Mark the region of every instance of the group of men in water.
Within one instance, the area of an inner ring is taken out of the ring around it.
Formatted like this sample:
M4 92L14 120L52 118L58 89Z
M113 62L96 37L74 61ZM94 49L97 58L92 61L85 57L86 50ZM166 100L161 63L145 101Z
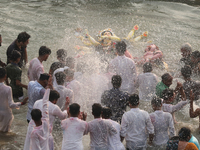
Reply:
M42 61L46 61L51 53L51 49L45 46L41 46L39 50L39 56L31 60L29 64L28 75L29 81L28 85L23 84L21 78L21 67L28 62L26 48L29 41L30 35L25 32L20 33L17 38L7 49L7 64L0 62L0 92L2 105L0 107L0 131L6 132L10 131L11 124L13 119L12 108L17 108L24 104L28 101L27 123L29 123L26 138L24 145L24 150L32 149L35 150L42 149L46 150L50 149L54 149L54 142L52 134L53 126L56 116L61 120L61 126L63 133L62 150L68 150L75 149L79 150L83 149L82 139L83 135L90 133L90 150L125 150L123 149L131 150L141 150L146 149L147 145L147 138L149 145L154 145L155 149L176 147L178 149L199 149L199 144L195 137L191 135L191 131L187 128L183 128L179 131L178 138L178 142L170 138L175 136L174 124L177 123L174 113L190 103L190 117L194 118L200 115L200 107L194 111L193 106L193 100L197 100L199 95L199 83L191 79L192 72L197 73L200 66L199 62L200 55L198 51L192 52L191 46L187 43L181 47L182 57L181 62L185 64L181 69L181 73L185 81L182 85L179 81L174 91L170 88L173 78L168 72L162 75L162 81L158 83L158 77L152 73L153 67L162 62L163 54L156 45L152 44L145 49L145 55L141 58L135 58L127 51L126 42L120 39L109 29L100 32L99 42L95 41L87 32L87 39L80 37L87 45L95 45L96 53L101 53L101 57L109 57L108 72L102 76L95 74L88 76L84 78L85 71L84 66L80 64L76 64L76 59L72 57L67 57L67 51L63 49L57 50L57 56L58 62L54 62L49 69L49 73L45 73ZM94 99L92 104L84 100L86 98L84 95L89 87L93 83L88 80L95 81L96 84L89 91L91 95L90 99ZM86 123L87 114L80 111L91 107L94 120ZM143 73L138 75L136 67L139 64L143 66ZM28 98L24 98L23 88L27 89ZM130 40L134 33L130 33L125 39ZM23 102L14 102L13 97L22 101ZM149 111L150 104L155 112ZM130 111L126 111L127 106L131 107ZM126 147L122 144L125 137ZM175 97L178 99L174 106ZM109 82L113 83L109 88ZM140 95L136 95L138 89ZM140 109L143 105L145 110ZM0 35L0 45L2 40ZM4 84L5 80L7 85ZM10 83L8 81L9 77Z

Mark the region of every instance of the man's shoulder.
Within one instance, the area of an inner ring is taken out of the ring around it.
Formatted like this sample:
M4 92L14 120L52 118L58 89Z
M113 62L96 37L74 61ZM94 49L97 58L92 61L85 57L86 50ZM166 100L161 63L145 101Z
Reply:
M15 39L8 47L7 50L8 51L14 50L16 46L15 40L16 41Z

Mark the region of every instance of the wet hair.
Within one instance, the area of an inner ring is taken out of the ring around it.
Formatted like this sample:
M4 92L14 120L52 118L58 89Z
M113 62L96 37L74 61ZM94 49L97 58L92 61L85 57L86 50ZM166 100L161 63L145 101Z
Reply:
M200 52L199 51L196 51L192 52L191 56L193 56L195 58L200 58Z
M40 109L32 109L31 114L32 119L35 121L40 121L42 117L42 111L41 113Z
M11 58L9 58L13 61L15 61L19 58L21 58L21 53L19 51L15 50L13 50L11 54Z
M111 82L114 88L120 88L122 81L122 79L120 75L113 75L112 78Z
M4 78L6 74L6 69L5 68L1 68L0 66L0 79Z
M116 46L116 50L118 54L124 54L126 50L126 43L123 41L119 41L121 42L117 42L115 46Z
M75 64L75 59L72 57L67 57L66 60L66 66L67 66L71 69L73 69Z
M22 32L18 35L17 40L19 42L25 43L30 37L31 37L28 33L24 32Z
M55 100L58 100L60 98L60 94L55 90L50 90L49 98L49 102L50 100L51 102Z
M59 51L58 49L56 53L58 58L63 58L67 57L67 51L63 49L59 49Z
M148 62L144 64L143 67L144 72L151 72L152 70L152 64Z
M70 114L74 117L77 117L80 111L80 105L76 103L74 103L69 106L69 110Z
M74 75L74 70L70 69L68 69L64 70L64 71L67 77L72 77L73 79Z
M41 74L40 75L39 81L40 80L41 81L48 80L50 76L49 74L45 73Z
M181 141L187 141L187 142L190 140L187 138L191 136L191 130L190 129L186 127L182 127L179 131L178 134L180 142Z
M94 103L92 106L92 114L96 117L100 117L102 111L102 107L101 104L97 103Z
M59 72L55 74L56 80L58 85L63 85L65 81L66 77L66 74L63 72Z
M112 32L107 30L108 31L103 31L101 34L102 37L105 33L105 32L109 32L111 35L112 37L113 35L113 33Z
M190 77L192 74L192 70L191 66L187 65L185 65L182 69L181 67L181 72L182 76L186 78L190 78Z
M167 81L169 77L170 77L172 76L168 73L166 73L161 76L162 81Z
M103 107L102 110L102 117L106 119L109 119L112 115L112 110L108 107Z
M156 96L155 96L152 98L151 105L153 105L157 107L161 107L162 105L162 99Z
M192 48L190 44L188 43L186 43L181 46L181 50L184 50L188 52L192 52Z
M50 55L51 54L51 50L47 47L45 46L41 46L39 50L39 56L42 56L48 54Z
M136 94L132 94L134 95L130 95L129 99L129 103L133 106L137 106L139 103L139 96Z
M174 96L174 90L172 89L168 89L168 88L164 90L163 89L162 96L163 100L167 100Z

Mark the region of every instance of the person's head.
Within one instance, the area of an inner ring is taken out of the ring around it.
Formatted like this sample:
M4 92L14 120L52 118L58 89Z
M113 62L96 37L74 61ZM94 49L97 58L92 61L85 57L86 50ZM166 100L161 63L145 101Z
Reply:
M162 96L163 99L165 103L167 100L169 102L173 102L175 94L174 95L174 90L172 89L168 89L168 88L164 90L163 89Z
M51 51L48 47L44 46L41 46L39 50L39 57L44 61L46 61L51 53Z
M172 85L173 77L168 73L166 73L161 76L162 80L162 81L166 86L170 87L171 83Z
M146 72L150 72L154 69L152 69L152 64L148 62L144 64L143 66L143 70L144 74Z
M191 136L191 130L190 129L186 127L182 127L179 131L178 133L179 139L180 141L184 141L188 142L190 140Z
M19 63L21 58L21 53L19 51L15 50L13 50L11 54L11 58L10 59L12 62Z
M192 69L191 66L187 65L186 65L182 68L181 69L181 73L183 77L187 79L191 77L192 73Z
M42 73L44 74L40 74L40 77L38 81L44 88L48 85L48 82L50 75L46 73Z
M55 74L56 80L58 85L64 85L65 80L66 78L66 74L63 72L59 72Z
M130 95L129 100L129 104L131 108L134 107L138 107L139 103L139 96L136 94L132 94L134 95Z
M102 118L105 119L109 119L112 115L112 110L108 107L103 107L102 110Z
M121 42L117 42L115 46L116 48L117 54L120 55L124 55L124 54L126 50L126 43L123 41L119 41Z
M198 51L194 51L193 53L192 51L191 58L191 62L194 64L198 63L198 62L200 59L200 52Z
M29 38L31 37L28 33L24 32L22 32L18 35L17 40L17 42L22 46L26 47L27 46L29 42Z
M32 120L34 120L35 124L37 122L41 122L42 115L42 111L41 113L40 109L32 109L31 114Z
M63 49L59 49L56 53L57 55L57 59L62 62L64 62L66 59L67 55L67 51Z
M159 50L159 48L154 44L150 44L152 45L148 45L145 49L145 52L149 51L153 52L157 50Z
M120 75L113 75L112 77L112 81L111 82L114 88L118 88L116 89L120 88L122 81L122 79Z
M0 47L2 44L2 37L0 33Z
M72 118L73 117L78 117L78 116L80 112L80 105L76 103L74 103L70 105L69 108L69 112Z
M67 65L70 69L74 69L75 65L75 59L72 57L67 57L66 60L66 67Z
M95 118L100 118L102 112L102 108L101 104L97 103L94 103L92 106L92 113Z
M152 99L151 104L154 111L159 110L161 110L162 104L162 99L157 97L158 96L154 96Z
M54 104L56 104L58 99L60 98L60 94L55 90L50 90L49 98L49 102L50 101Z
M66 81L68 82L74 78L74 70L70 69L68 69L64 70L64 71L66 75Z
M182 57L187 58L189 55L190 57L190 55L192 52L192 48L190 44L188 43L186 43L182 45L181 48L180 47Z
M0 66L0 82L4 82L6 78L6 69L5 68L1 68Z

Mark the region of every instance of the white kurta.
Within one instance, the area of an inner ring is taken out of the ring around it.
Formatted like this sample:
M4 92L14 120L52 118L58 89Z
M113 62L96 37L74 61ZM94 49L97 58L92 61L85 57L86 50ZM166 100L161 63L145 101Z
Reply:
M22 105L21 104L20 102L14 103L12 96L12 91L11 87L4 84L5 83L0 83L0 131L5 132L11 131L10 130L11 125L13 118L14 120L14 117L12 113L12 108L20 108L18 107Z
M135 63L133 60L123 55L124 56L118 56L110 62L109 67L109 72L116 74L121 76L122 80L122 83L120 88L121 90L129 93L130 94L134 94L136 89L135 88L134 83L137 77L137 75Z
M120 139L120 128L121 128L120 124L115 121L114 121L110 119L108 119L111 123L116 129L117 130L117 134L115 134L111 136L110 135L108 139L109 143L109 149L107 150L125 150L125 148Z
M35 58L31 60L29 64L28 75L29 81L34 81L39 79L41 73L42 75L44 73L44 69L43 65L39 60L38 58Z
M49 124L49 119L48 102L50 90L48 90L50 89L46 90L45 94L42 101L43 101L42 107L43 105L42 114L42 125L38 126L39 127L34 127L33 131L31 132L30 139L30 150L49 150L49 132L50 134L49 127L50 129Z
M81 120L76 117L71 117L67 119L66 119L61 122L61 127L63 130L63 137L62 146L62 150L83 150L82 138L83 136L87 131L88 126L87 122Z
M107 150L108 148L108 140L109 136L111 136L115 134L117 134L117 130L114 127L110 122L111 121L100 118L98 118L93 120L88 123L88 132L90 132L90 150L97 150L95 149L102 150Z
M69 97L70 101L70 104L74 102L74 92L70 89L64 87L66 86L59 85L53 88L60 94L60 98L58 100L56 104L57 105L62 109L60 110L64 110L65 108L66 97Z
M167 112L163 112L161 109L160 111L156 111L150 114L150 116L152 123L154 127L154 133L155 131L153 142L156 145L160 145L167 144L167 142L169 139L169 138L174 136L175 134L174 124L173 121L172 116L171 114Z
M146 146L147 138L148 134L154 134L154 128L148 113L145 111L141 110L138 108L133 108L129 111L124 113L124 114L122 117L121 130L120 135L123 137L125 137L126 143L126 148L128 148L131 150L133 150L137 148L143 148Z
M148 73L143 73L138 76L136 83L135 83L138 88L139 86L139 96L140 100L147 101L151 101L153 96L155 96L156 86L158 82L158 77L154 74L150 72L146 72Z

